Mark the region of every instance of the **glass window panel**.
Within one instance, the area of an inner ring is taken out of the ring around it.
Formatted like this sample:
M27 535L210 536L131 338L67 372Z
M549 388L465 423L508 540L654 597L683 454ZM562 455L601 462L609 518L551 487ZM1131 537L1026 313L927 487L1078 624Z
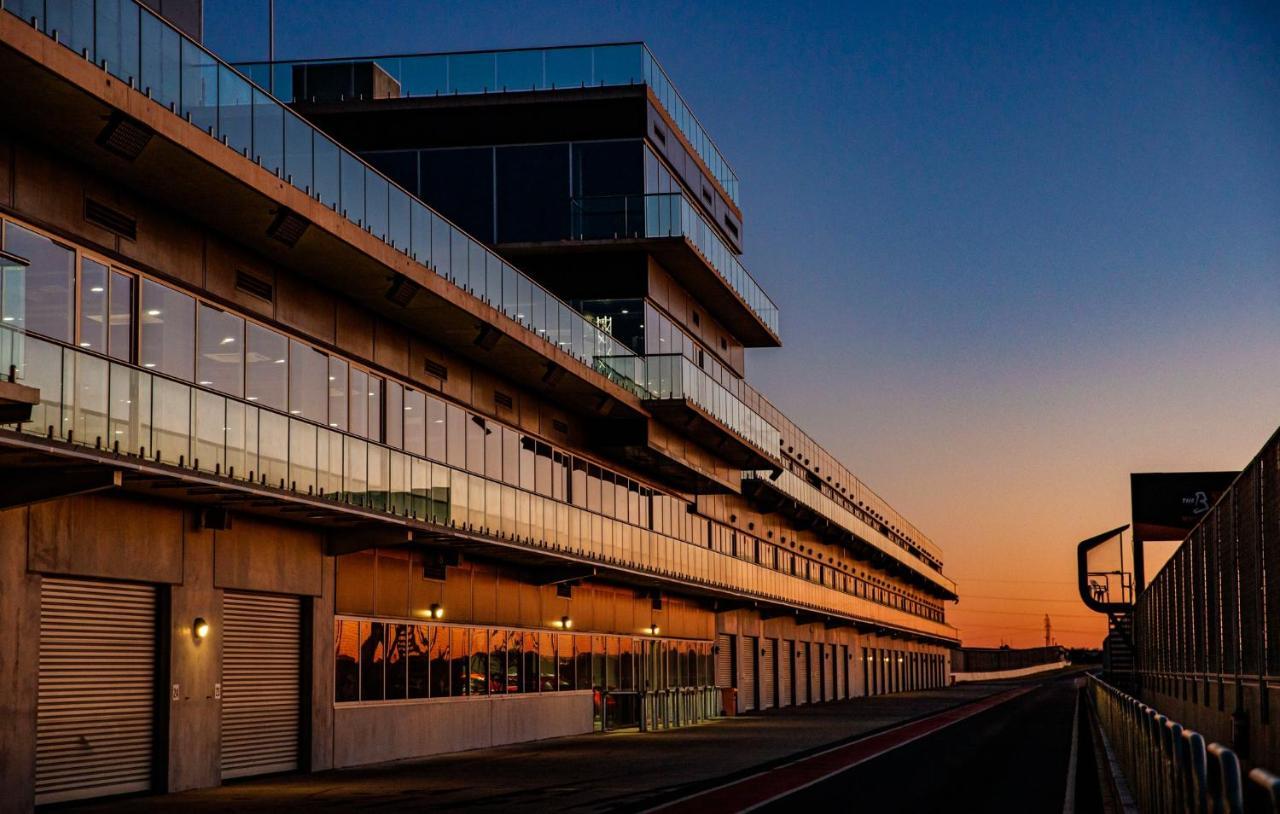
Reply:
M95 39L97 61L113 75L127 83L138 78L139 41L139 6L132 0L96 0Z
M383 700L385 696L384 678L387 651L386 640L386 625L379 622L359 622L361 678L361 700Z
M106 266L85 256L81 261L80 331L78 346L100 353L105 353L107 349L107 302L108 270Z
M383 442L383 423L382 398L384 383L382 378L370 374L368 378L368 388L366 392L368 425L368 439L375 441Z
M341 167L341 212L352 222L363 225L365 216L365 179L366 167L351 153L341 152L339 156Z
M429 698L430 678L431 638L432 629L425 625L407 625L406 644L407 668L407 698Z
M449 653L451 658L450 667L450 694L454 696L462 696L470 693L472 682L472 672L471 667L472 659L470 630L463 628L452 628L448 630L450 644Z
M194 298L149 280L144 280L142 288L141 317L141 360L143 367L156 370L182 379L191 380L194 372Z
M502 445L504 429L495 423L491 423L485 428L484 445L484 463L483 472L487 477L496 481L502 480L503 472L503 453Z
M503 480L512 485L519 485L519 435L514 431L506 427L501 427L502 465Z
M348 426L351 433L364 437L368 437L368 406L369 376L365 371L352 367L350 371Z
M550 633L539 633L538 638L538 690L545 692L554 691L558 688L557 681L557 665L554 648L556 636Z
M133 362L133 278L128 275L113 271L110 276L109 289L109 299L108 350L110 357L127 362Z
M507 631L507 658L505 676L505 693L522 693L524 689L525 664L523 651L524 647L524 634L516 631Z
M580 690L592 689L592 660L591 637L580 635L574 637L575 660L576 666L576 688Z
M426 449L425 433L426 413L426 404L425 393L406 388L404 395L404 449L411 454L425 455Z
M257 162L266 170L284 178L284 154L285 148L284 135L285 109L268 95L254 88L252 92L253 155Z
M30 261L23 275L25 286L25 313L19 312L14 320L5 324L19 330L27 330L66 342L72 341L75 263L74 252L42 236L7 221L4 225L4 245L7 251Z
M318 428L312 424L298 420L289 420L290 447L288 467L290 488L305 494L314 494L319 486L317 435Z
M335 701L358 701L360 697L360 657L362 640L358 621L346 619L336 619L335 624Z
M395 448L403 448L404 442L404 391L401 385L392 381L386 381L386 411L385 444Z
M95 54L94 31L94 6L90 3L64 1L62 2L36 3L32 4L39 8L47 5L47 22L44 30L51 35L56 33L61 44L78 54L86 51L91 55ZM13 12L21 15L24 20L30 20L23 2L8 5Z
M212 56L190 41L183 39L181 45L181 113L194 125L211 134L217 129L218 67Z
M496 55L497 79L497 88L505 91L534 90L543 88L543 51L539 50L500 52Z
M538 692L540 687L540 677L539 634L532 632L521 633L523 639L522 660L522 682L523 691L527 693Z
M209 387L238 398L243 396L244 386L244 319L202 303L200 303L197 316L197 343L196 380L201 386Z
M322 423L326 422L329 397L326 391L328 376L328 360L326 355L304 344L290 340L289 382L289 411L291 415L296 415Z
M407 640L412 626L400 624L387 624L387 652L385 668L386 673L385 684L385 696L387 700L403 699L407 697L407 688L408 676L407 669L408 661L407 656L408 644Z
M348 363L332 355L328 360L328 426L345 431L348 427L348 399L347 395L348 381Z
M288 468L288 445L289 441L288 418L283 415L263 410L258 415L259 446L258 451L258 480L272 486L281 487L287 485L289 477Z
M451 467L466 468L466 440L467 426L466 413L458 406L447 404L446 423L447 435L446 439L447 451L447 462Z
M385 178L375 172L366 170L365 175L365 202L366 224L369 230L374 236L384 240L388 238L388 201L389 187Z
M281 410L287 409L288 395L288 341L284 335L249 322L246 326L246 376L245 395L248 401Z
M314 189L312 194L331 209L338 209L341 196L340 171L340 151L337 145L326 137L313 131L313 167Z
M435 460L440 461L446 461L446 416L445 403L439 399L427 395L427 421L426 425L427 439L427 456Z
M429 697L446 697L450 695L450 629L434 625L425 628L428 641L430 662L429 675Z
M456 54L448 56L449 92L464 93L478 93L496 90L495 73L495 56L492 52L481 54Z
M467 692L471 695L485 695L491 691L489 666L490 662L489 651L489 638L488 631L484 629L471 629L470 634L470 655Z
M566 634L556 634L557 646L556 655L558 666L558 679L557 690L575 690L575 663L573 649L573 636Z

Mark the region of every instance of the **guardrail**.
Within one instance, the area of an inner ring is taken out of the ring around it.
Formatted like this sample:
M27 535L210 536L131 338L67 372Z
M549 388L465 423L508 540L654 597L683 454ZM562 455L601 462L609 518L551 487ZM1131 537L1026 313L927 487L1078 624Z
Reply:
M1255 768L1243 779L1240 759L1233 750L1219 743L1207 743L1200 734L1168 718L1151 707L1094 676L1089 675L1089 695L1106 741L1119 763L1125 779L1141 810L1152 812L1211 812L1215 814L1255 814L1280 812L1280 778L1263 768Z
M687 726L721 716L721 695L719 689L712 687L685 687L640 692L640 718L639 727L641 731L663 730Z

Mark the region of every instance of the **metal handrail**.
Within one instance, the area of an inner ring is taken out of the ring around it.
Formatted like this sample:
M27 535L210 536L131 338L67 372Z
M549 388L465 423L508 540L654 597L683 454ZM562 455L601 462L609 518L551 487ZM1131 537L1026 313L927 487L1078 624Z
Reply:
M1242 814L1280 813L1280 778L1265 769L1257 768L1249 773L1247 786L1242 775L1241 762L1236 752L1220 743L1207 743L1203 736L1171 719L1137 699L1103 681L1095 675L1089 675L1089 697L1107 744L1114 752L1126 780L1143 811Z

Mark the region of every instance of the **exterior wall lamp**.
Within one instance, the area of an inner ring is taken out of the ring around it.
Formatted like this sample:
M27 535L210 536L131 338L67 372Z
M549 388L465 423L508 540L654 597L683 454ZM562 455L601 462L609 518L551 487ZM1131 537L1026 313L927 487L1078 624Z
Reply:
M442 619L444 615L444 609L440 604L434 603L430 605L428 612L428 618L435 619Z
M571 618L567 615L562 617L552 624L558 628L567 630L572 628L573 622Z
M210 624L202 617L196 617L192 624L192 634L195 641L199 642L204 640L208 635L210 631Z
M644 632L649 635L657 636L660 632L660 628L656 622L652 622L650 626L644 629Z

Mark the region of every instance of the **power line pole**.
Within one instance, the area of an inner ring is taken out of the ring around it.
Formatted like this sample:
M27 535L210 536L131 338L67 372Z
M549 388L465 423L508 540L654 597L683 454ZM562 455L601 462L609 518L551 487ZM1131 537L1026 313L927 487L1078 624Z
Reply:
M1051 622L1050 617L1047 613L1044 618L1045 632L1045 647L1048 648L1051 644Z

